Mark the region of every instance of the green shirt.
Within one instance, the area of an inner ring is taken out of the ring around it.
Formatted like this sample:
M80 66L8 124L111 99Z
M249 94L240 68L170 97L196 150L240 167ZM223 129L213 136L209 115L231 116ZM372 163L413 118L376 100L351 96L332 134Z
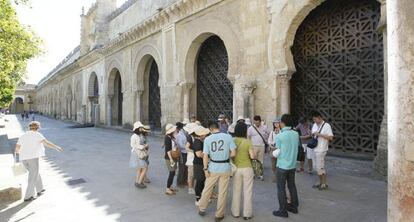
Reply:
M290 128L292 127L284 127L281 131L276 137L276 147L280 149L280 153L277 159L277 167L286 170L295 169L297 160L299 141L299 134L295 131Z
M252 143L249 139L243 138L236 138L238 137L234 138L234 141L237 147L237 152L233 162L237 167L238 168L245 168L252 167L251 161L249 153L249 150L253 148Z

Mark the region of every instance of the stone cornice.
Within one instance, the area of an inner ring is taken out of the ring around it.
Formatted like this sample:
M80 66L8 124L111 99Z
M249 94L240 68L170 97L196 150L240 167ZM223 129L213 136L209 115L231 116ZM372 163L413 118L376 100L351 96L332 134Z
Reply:
M194 14L209 7L225 0L180 0L165 8L136 25L116 38L111 40L102 48L103 54L108 54L113 52L132 43L144 38L153 34L161 31L163 27L167 26L170 22L176 22Z

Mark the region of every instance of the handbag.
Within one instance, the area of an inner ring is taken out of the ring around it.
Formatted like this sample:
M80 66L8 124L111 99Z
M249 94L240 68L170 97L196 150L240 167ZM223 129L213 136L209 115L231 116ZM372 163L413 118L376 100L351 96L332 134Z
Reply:
M318 137L316 136L317 137L312 137L308 143L307 142L307 147L311 149L313 149L317 147L318 143ZM324 122L318 131L318 133L321 133L322 129L325 124L325 122Z
M137 150L137 155L139 159L146 159L148 156L148 151L146 150Z
M12 170L15 177L21 176L25 174L26 174L27 170L23 164L19 162L17 163L16 163L12 166Z
M175 146L174 145L171 151L171 156L174 160L178 160L181 156L181 152L179 148Z
M265 145L265 152L267 153L269 150L269 145L264 138L258 129L253 125L252 126L260 136L262 139Z
M263 166L261 162L255 159L254 159L251 161L254 174L256 177L263 176Z

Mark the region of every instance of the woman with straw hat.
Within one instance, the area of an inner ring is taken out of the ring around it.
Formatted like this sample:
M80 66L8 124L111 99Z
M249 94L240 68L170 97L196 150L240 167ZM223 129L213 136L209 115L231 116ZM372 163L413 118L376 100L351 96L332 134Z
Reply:
M15 152L17 161L21 160L23 164L29 172L28 180L28 184L25 196L23 201L31 201L35 199L35 195L36 193L38 198L45 190L43 186L41 177L39 173L39 158L45 156L45 150L44 145L45 145L58 151L63 151L63 149L47 140L45 138L38 130L40 129L40 123L36 121L29 122L29 131L20 136L18 140L15 148Z
M196 198L195 205L198 206L198 201L200 200L202 192L204 188L206 178L204 173L203 160L203 144L204 140L210 132L210 130L201 126L197 126L194 130L193 137L194 135L195 139L193 145L193 149L195 154L193 162L194 172L194 176L196 180L195 192Z
M148 126L144 126L141 122L137 121L139 122L134 123L133 132L135 133L131 136L130 143L131 147L131 151L130 166L137 169L137 173L135 181L135 186L142 189L146 188L145 181L149 163L149 157L148 153L149 147L146 137L150 130Z
M175 176L175 172L177 168L177 164L176 161L178 160L173 158L173 153L171 152L175 152L179 149L176 145L175 138L177 132L176 130L176 126L172 124L167 124L165 128L165 136L164 141L165 155L164 155L166 166L169 172L167 183L166 194L169 195L174 195L178 191L177 190L173 188L172 184Z

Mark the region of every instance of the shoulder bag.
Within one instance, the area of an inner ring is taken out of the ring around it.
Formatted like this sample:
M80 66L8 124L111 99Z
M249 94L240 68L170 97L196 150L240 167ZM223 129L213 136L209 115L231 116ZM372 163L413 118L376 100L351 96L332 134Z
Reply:
M307 144L307 147L311 149L313 149L317 147L318 143L318 138L317 136L313 136ZM322 130L324 125L325 125L325 122L324 122L318 131L320 134Z
M253 125L252 126L260 136L262 139L265 145L265 152L267 153L269 149L269 145L264 138L258 129Z

